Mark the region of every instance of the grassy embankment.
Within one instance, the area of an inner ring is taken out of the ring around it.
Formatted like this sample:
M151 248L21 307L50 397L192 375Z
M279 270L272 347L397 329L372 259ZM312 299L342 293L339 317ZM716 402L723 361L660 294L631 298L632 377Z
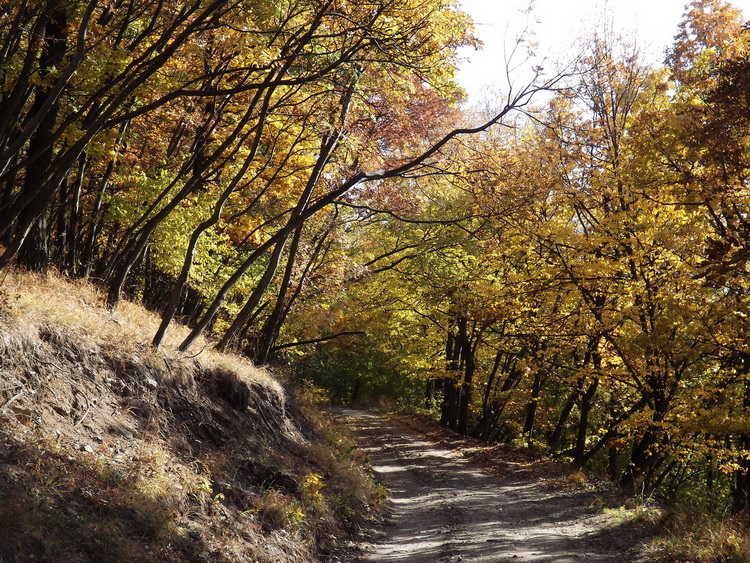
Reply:
M382 499L382 491L370 479L351 443L298 392L295 396L268 373L239 357L214 353L202 342L197 355L181 354L175 348L185 329L176 326L158 353L149 346L158 318L138 306L124 301L114 313L104 309L102 296L88 283L66 281L55 274L45 277L10 271L0 284L0 561L312 561L326 558L352 537Z

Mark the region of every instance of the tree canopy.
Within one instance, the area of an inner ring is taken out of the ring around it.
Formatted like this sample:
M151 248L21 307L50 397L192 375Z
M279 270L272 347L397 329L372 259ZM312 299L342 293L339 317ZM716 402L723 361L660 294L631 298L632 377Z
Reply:
M535 446L578 466L597 467L630 484L687 495L707 486L716 502L744 511L750 506L750 314L749 117L750 36L738 10L722 0L695 0L688 6L664 66L645 65L635 47L611 35L593 35L578 59L563 72L510 90L490 117L478 120L461 106L462 92L455 80L458 47L476 44L469 19L454 0L139 1L13 0L0 11L0 263L44 272L51 264L72 277L92 278L104 287L113 308L123 296L143 302L163 317L152 343L158 348L175 317L192 326L182 351L208 330L219 349L236 350L261 363L291 362L300 376L326 386L336 400L388 401L432 409L445 425L479 438Z

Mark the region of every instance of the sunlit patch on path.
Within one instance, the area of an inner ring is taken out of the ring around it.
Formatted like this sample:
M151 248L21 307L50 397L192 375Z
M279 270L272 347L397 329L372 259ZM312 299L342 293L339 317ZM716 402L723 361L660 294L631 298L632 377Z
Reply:
M499 477L478 469L458 454L423 439L373 413L345 409L341 414L347 418L361 447L367 451L377 476L392 490L391 511L386 523L364 547L363 561L382 562L448 562L461 561L484 562L523 561L546 562L631 562L637 560L639 547L628 535L608 526L608 517L591 506L591 494L584 491L549 490L526 472Z

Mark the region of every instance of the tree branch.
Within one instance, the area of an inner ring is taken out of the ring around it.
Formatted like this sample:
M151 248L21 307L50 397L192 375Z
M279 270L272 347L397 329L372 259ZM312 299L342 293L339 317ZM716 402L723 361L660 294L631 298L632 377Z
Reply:
M366 333L362 331L346 331L331 336L308 340L289 343L272 347L273 352L283 349L309 344L313 344L328 341L342 336L353 335L365 335Z

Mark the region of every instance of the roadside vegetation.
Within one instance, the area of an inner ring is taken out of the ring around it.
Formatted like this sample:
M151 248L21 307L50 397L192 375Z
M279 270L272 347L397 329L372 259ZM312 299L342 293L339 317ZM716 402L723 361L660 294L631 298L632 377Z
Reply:
M188 355L162 348L158 353L149 345L149 330L158 325L158 317L127 301L114 314L102 307L104 296L88 282L69 282L54 273L44 277L11 271L5 274L0 327L0 561L24 561L314 561L325 560L354 539L361 526L376 514L385 494L369 477L362 458L344 432L318 411L304 389L284 387L276 377L238 357L210 352Z

